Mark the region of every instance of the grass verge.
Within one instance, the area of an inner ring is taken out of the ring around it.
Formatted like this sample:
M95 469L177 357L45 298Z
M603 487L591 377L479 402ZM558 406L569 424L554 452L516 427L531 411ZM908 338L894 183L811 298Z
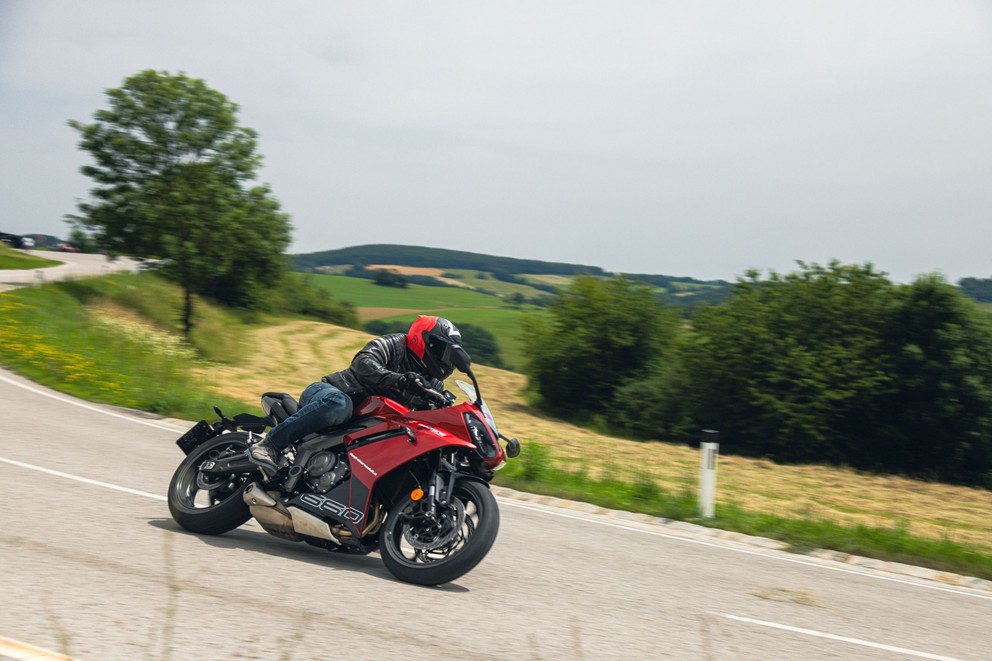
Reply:
M52 266L59 264L60 262L35 256L17 251L1 243L0 244L0 270L14 269L18 270L23 269L31 269Z
M0 362L38 382L83 399L179 417L198 419L210 411L213 403L243 410L243 405L214 394L199 385L191 375L191 363L197 356L196 349L150 324L101 313L99 306L88 306L84 303L95 299L82 294L95 288L120 286L111 281L132 276L117 276L97 285L90 281L51 284L38 288L16 290L0 294Z
M495 482L500 485L528 492L581 501L607 508L643 513L651 516L691 522L700 525L783 541L796 553L822 548L889 561L898 562L992 580L992 557L969 546L948 539L934 540L913 535L903 526L884 528L860 525L848 526L820 518L790 518L748 511L733 503L719 503L714 519L699 518L697 498L688 487L676 492L663 489L647 474L637 476L631 481L590 477L584 467L572 471L562 470L554 466L547 448L537 442L524 445L519 460L512 461L498 473Z

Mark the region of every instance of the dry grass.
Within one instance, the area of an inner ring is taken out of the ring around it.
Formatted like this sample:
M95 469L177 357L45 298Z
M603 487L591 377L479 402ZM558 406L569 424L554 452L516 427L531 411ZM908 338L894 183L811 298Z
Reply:
M429 267L419 267L375 264L365 267L372 270L380 270L391 271L403 275L425 276L432 277L440 281L450 285L471 289L471 287L460 281L458 279L443 277L444 269Z
M992 550L992 494L984 490L918 481L899 477L864 475L848 470L817 466L782 466L766 461L724 455L719 459L718 501L733 501L748 510L788 517L823 517L843 524L891 527L903 526L916 535L938 539L942 537ZM479 365L477 372L483 392L505 434L516 435L526 447L527 441L545 444L558 465L584 467L593 477L606 471L628 477L648 473L662 486L675 491L696 485L700 460L697 451L682 445L636 442L608 437L539 415L518 396L525 383L524 376ZM257 407L260 392L276 390L298 395L304 387L321 376L345 367L371 336L361 332L313 322L297 321L254 331L253 354L243 367L217 366L203 371L200 376L223 394Z
M364 322L380 318L397 316L403 314L419 314L424 311L420 309L411 309L380 307L356 307L356 313L360 321Z

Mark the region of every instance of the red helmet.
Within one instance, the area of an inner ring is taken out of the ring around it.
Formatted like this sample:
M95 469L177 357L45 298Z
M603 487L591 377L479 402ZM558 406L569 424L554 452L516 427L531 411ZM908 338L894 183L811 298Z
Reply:
M444 381L454 370L454 366L451 356L454 349L460 347L461 333L451 322L443 318L430 316L420 316L411 326L406 337L407 347L425 368L427 373L432 377Z

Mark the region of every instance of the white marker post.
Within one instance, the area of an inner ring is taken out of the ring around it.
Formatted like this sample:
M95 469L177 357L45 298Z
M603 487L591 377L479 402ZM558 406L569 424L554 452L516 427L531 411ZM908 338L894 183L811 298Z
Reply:
M719 445L717 441L720 432L713 430L702 430L702 437L707 440L701 443L701 469L699 495L700 513L703 518L713 518L715 513L716 470Z

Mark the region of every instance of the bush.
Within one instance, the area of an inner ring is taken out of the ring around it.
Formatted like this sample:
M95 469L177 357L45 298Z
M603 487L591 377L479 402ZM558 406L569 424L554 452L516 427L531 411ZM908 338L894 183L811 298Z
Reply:
M685 432L706 427L721 429L724 451L790 462L825 462L981 485L992 465L992 327L972 302L936 276L922 277L910 285L894 285L870 266L846 266L834 263L827 267L802 265L800 272L763 280L754 272L739 282L727 304L699 311L694 317L694 330L682 353L682 389L677 395L684 416L676 426Z
M270 311L304 316L328 323L354 328L361 327L354 306L350 303L335 300L328 292L297 273L287 273L282 285L272 290L266 300Z
M664 360L678 333L678 316L655 297L650 286L637 284L622 278L602 279L580 275L571 287L549 304L550 324L535 318L529 319L525 328L524 347L527 363L525 370L544 407L551 412L574 419L587 420L608 412L620 387L649 375L653 366Z
M373 282L377 285L400 288L409 288L409 283L406 277L396 272L382 269L377 269L373 278Z

